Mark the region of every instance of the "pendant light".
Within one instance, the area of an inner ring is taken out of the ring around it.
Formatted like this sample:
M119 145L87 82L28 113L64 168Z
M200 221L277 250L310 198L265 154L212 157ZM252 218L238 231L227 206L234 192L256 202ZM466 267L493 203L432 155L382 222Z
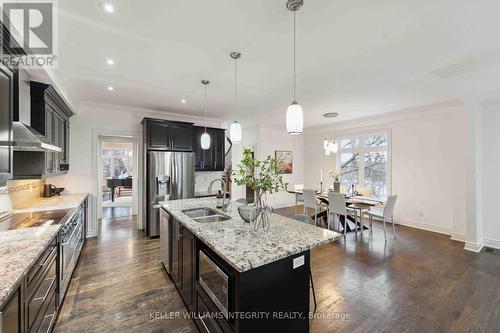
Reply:
M303 0L287 0L287 9L293 12L293 77L293 101L287 110L286 117L286 125L288 134L293 135L301 134L303 131L303 110L300 104L298 104L295 97L296 93L296 12L300 9L303 4Z
M241 125L236 121L235 121L231 124L230 129L230 138L233 144L234 143L240 143L242 139L242 132ZM237 98L237 60L241 57L241 53L237 52L233 52L229 54L231 58L234 59L235 76L234 85L234 93L235 107L235 111L237 111L237 105L238 107Z
M332 153L337 153L338 151L338 143L335 138L334 125L334 119L340 115L337 113L332 112L330 113L326 113L322 116L327 119L332 119L332 132L331 141L327 138L325 138L323 144L323 148L325 151L325 155L329 156Z
M206 128L207 118L207 85L211 82L207 80L203 80L200 82L204 85L205 101L205 113L204 111L205 119L205 132L202 134L201 139L201 149L206 150L210 148L210 144L211 140L210 136L207 132Z

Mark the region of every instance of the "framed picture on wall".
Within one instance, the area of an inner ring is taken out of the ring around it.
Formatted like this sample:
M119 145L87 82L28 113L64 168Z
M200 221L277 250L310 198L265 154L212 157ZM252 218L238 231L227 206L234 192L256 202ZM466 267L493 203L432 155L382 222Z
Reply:
M293 152L291 151L277 151L279 150L275 151L276 165L276 167L279 171L280 169L279 173L284 174L292 174L293 172Z

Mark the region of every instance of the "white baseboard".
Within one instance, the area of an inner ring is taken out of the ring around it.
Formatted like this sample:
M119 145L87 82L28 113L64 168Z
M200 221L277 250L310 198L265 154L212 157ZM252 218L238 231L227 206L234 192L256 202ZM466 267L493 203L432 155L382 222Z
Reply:
M465 242L465 235L460 233L456 233L452 232L451 235L450 239L455 241L464 242Z
M500 249L500 240L493 239L489 238L483 238L483 245L489 247L497 249Z
M482 249L484 245L481 243L476 243L465 241L465 245L464 248L465 250L477 253L481 252Z
M447 227L439 226L420 222L408 219L396 218L394 223L401 225L415 228L424 230L438 233L447 235L451 235L451 229Z

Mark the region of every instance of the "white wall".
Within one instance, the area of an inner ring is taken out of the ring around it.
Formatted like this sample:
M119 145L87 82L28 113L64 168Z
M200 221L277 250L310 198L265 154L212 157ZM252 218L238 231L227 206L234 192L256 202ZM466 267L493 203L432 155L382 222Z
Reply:
M483 244L491 247L500 248L500 220L498 212L498 202L500 198L500 107L486 109L482 112L480 125L481 131L482 148L481 155L482 159L480 163L482 169L480 170L482 183L480 187L481 191L480 197L481 208Z
M285 129L262 126L242 128L242 144L233 145L233 169L236 169L242 157L242 152L244 148L252 148L255 152L255 157L263 161L269 155L275 157L275 150L289 151L293 151L293 173L283 175L286 182L289 182L289 187L293 188L293 184L303 184L304 166L304 148L302 136L291 136L287 134ZM268 204L276 208L290 206L295 204L295 200L294 196L285 192L280 192L269 196L268 200ZM244 187L239 187L233 182L233 199L244 197Z
M58 186L65 187L67 193L78 193L85 192L91 194L91 221L88 232L90 237L97 235L96 207L97 191L97 176L93 174L93 165L95 156L93 156L94 134L98 132L113 135L117 134L135 136L139 136L139 156L142 156L142 129L141 122L144 117L156 118L200 123L201 118L137 109L132 109L102 105L84 104L78 108L77 113L71 119L70 169L67 175L51 178L51 182ZM208 126L220 127L221 122L217 120L208 120ZM139 165L138 175L142 175L142 169ZM139 195L140 199L143 195L140 190ZM142 186L138 184L141 191Z
M465 142L465 113L462 105L456 104L435 109L429 108L380 116L367 119L361 119L338 124L336 133L340 136L350 133L369 132L388 130L392 138L392 193L399 195L395 213L398 223L451 235L453 239L463 240L465 233L465 155L463 149ZM306 185L317 185L319 181L319 168L327 169L330 165L335 166L334 162L321 157L324 134L316 130L307 132L305 139L305 149L306 167L304 177Z
M333 154L326 156L323 149L322 150L324 137L331 137L331 128L327 129L320 129L304 133L304 179L304 187L310 189L319 189L321 178L320 174L323 170L323 190L325 190L333 184L333 179L329 177L329 171L337 169L336 162L336 154Z

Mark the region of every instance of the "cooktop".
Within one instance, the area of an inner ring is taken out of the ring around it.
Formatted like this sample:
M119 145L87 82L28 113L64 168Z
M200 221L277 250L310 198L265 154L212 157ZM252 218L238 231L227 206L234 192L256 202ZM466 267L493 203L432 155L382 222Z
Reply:
M17 213L6 217L0 221L0 231L12 230L21 229L44 226L49 225L54 225L63 222L65 216L69 213L71 209L65 209L63 210L59 210L45 211L26 213Z

